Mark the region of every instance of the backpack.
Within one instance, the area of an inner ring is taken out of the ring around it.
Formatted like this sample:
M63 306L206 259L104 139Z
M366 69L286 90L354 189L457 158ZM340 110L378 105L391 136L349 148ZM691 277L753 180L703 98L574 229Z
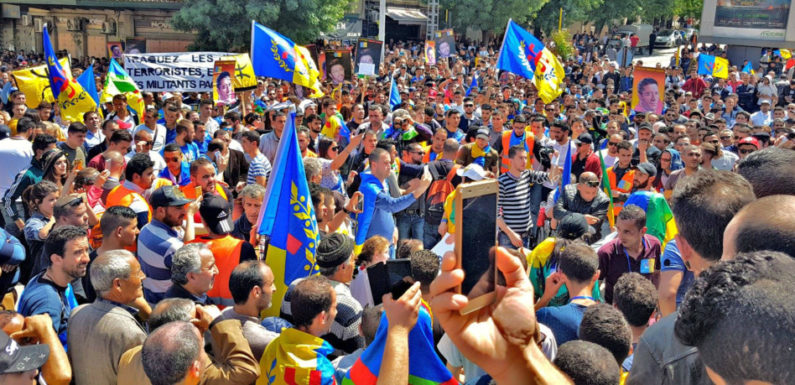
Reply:
M434 180L431 184L426 192L426 218L431 218L434 222L438 218L440 221L444 211L444 204L446 199L455 189L452 182L460 165L455 164L451 169L445 178L440 178L440 175L434 175ZM435 174L436 170L432 168L432 173Z

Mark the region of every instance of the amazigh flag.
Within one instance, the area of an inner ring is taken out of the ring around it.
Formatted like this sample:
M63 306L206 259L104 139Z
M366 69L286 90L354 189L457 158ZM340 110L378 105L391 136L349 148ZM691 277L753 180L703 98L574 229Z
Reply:
M402 101L399 90L393 76L391 79L391 83L389 97L390 110L393 110L402 103Z
M698 74L703 75L708 75L724 79L728 78L728 71L729 61L724 58L702 53L698 57Z
M128 106L132 108L141 120L144 118L144 102L141 93L136 84L123 68L117 63L115 59L111 59L105 81L103 92L100 99L103 103L111 101L114 95L123 94L127 97Z
M251 60L254 73L258 76L265 76L285 80L311 89L321 96L323 91L320 91L319 72L309 52L305 47L297 46L293 41L277 32L266 27L252 20L251 55Z
M664 249L665 244L674 238L678 231L674 219L673 214L667 202L662 194L648 191L636 191L629 196L627 201L623 204L625 208L628 205L636 205L643 209L646 213L646 225L648 233L658 238L662 245L662 249Z
M291 113L279 144L272 173L268 181L265 197L266 201L262 206L256 226L258 234L270 237L265 261L274 272L276 289L272 299L272 306L262 313L266 316L278 316L283 298L289 284L295 280L318 272L318 267L315 263L315 250L319 241L319 234L317 221L310 195L295 128L295 114Z
M423 304L420 309L416 324L409 334L408 348L409 352L409 376L408 385L459 385L442 362L435 351L433 342L432 321L430 314ZM341 385L376 385L386 344L388 329L388 320L385 313L381 317L380 324L373 341L365 350L351 368Z
M602 186L605 192L609 198L609 208L607 214L608 221L610 226L611 230L615 227L615 219L614 206L612 192L610 188L610 183L604 161L603 156L601 151L598 151L599 155L601 168L602 172Z
M573 157L571 153L571 142L567 146L566 160L565 158L564 162L564 166L562 172L561 184L557 189L554 196L554 202L557 202L560 196L562 190L569 184L571 184L571 169L572 165Z
M497 62L497 69L504 70L532 80L545 104L550 103L560 95L563 90L561 86L565 73L564 69L555 55L545 47L543 43L534 36L514 22L509 19Z
M96 86L95 76L92 63L77 79L77 80L89 94L94 100L99 106L100 101Z
M61 118L66 121L75 122L82 122L84 113L95 110L97 106L93 99L73 77L60 64L56 57L55 52L50 39L46 24L43 29L43 37L42 35L44 56L47 63L51 90L59 108Z
M744 73L755 74L755 72L750 61L743 67L742 72Z
M350 143L350 131L344 121L340 116L336 115L331 115L333 116L328 116L322 128L321 135L331 138L339 142L341 138L345 138Z
M469 96L472 90L477 88L479 87L478 80L478 76L477 72L473 74L470 86L469 87L466 91L466 96Z
M51 103L55 102L50 86L48 70L48 66L44 64L34 67L14 71L10 74L15 80L18 90L22 92L26 95L26 101L25 103L28 108L35 109L44 101ZM69 59L65 57L57 60L66 73L71 73Z
M269 344L265 350L260 361L262 373L255 385L335 385L334 368L326 357L334 351L333 347L327 342L320 338L293 328L283 329L280 335Z

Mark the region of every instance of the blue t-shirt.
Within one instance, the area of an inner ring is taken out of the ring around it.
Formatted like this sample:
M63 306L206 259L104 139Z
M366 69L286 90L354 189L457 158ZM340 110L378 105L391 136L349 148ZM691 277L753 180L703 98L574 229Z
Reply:
M556 307L545 307L537 311L537 321L547 326L552 330L558 345L559 346L569 341L578 339L578 330L587 306L575 303L569 303L565 305Z
M20 314L26 317L32 315L48 313L53 321L53 327L66 349L67 324L71 311L78 305L70 284L66 287L59 287L53 282L43 277L46 271L33 276L23 291L19 300L18 309Z
M695 279L694 274L686 268L677 245L676 240L672 240L666 244L666 246L661 257L661 271L676 271L683 272L683 277L677 290L676 299L676 306L678 307L682 301L687 291L692 285Z

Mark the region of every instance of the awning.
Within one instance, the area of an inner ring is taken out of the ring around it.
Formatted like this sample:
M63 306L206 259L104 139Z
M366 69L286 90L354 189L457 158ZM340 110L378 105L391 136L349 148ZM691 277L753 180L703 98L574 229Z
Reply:
M419 25L427 23L427 16L423 12L418 9L407 8L391 7L387 7L386 16L403 25Z

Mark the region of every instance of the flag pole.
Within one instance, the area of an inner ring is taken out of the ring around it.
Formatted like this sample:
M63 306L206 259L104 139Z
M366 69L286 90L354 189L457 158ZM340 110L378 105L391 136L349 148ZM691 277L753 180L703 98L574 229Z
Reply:
M500 59L503 53L504 45L506 40L508 29L512 20L510 17L506 25L506 27L498 56L497 64L498 63L499 64L500 63Z

